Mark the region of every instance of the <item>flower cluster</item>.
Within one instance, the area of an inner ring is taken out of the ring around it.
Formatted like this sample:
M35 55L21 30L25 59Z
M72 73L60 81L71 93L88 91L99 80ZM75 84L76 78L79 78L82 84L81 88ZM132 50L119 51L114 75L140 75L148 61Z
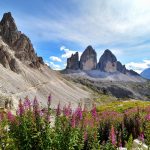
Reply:
M110 149L114 150L118 147L122 146L131 147L133 139L138 138L143 142L146 142L146 144L150 145L150 107L141 108L137 107L130 109L128 109L123 112L112 111L112 110L98 112L95 103L90 111L85 106L83 109L80 103L77 108L73 109L70 104L66 105L63 108L59 103L56 109L51 108L52 97L50 94L47 101L47 107L41 109L39 102L36 97L32 102L27 96L24 101L20 100L16 114L9 111L6 114L2 112L0 114L0 123L1 145L0 149L21 149L19 150L28 149L39 149L43 150L48 149L67 149L65 150L74 149L82 149L80 150L89 149Z

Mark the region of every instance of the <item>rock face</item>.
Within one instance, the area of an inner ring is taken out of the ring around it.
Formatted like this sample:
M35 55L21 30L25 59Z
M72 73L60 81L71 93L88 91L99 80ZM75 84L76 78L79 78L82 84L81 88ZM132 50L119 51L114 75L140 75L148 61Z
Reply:
M92 70L96 69L97 63L97 55L95 51L92 47L93 46L88 46L82 54L81 56L80 63L80 69L83 70Z
M19 66L18 65L15 59L16 58L12 58L14 57L7 51L6 47L1 46L0 49L0 63L6 68L10 69L15 72L18 73L20 72Z
M124 74L136 75L140 75L139 74L132 70L127 70L125 66L126 65L122 65L121 62L117 61L117 58L115 56L110 50L106 49L103 54L100 58L99 62L97 66L97 68L104 72L109 72L113 73L114 72L120 72Z
M97 66L97 68L104 72L116 72L118 71L125 74L126 73L126 69L125 65L122 65L121 62L117 61L117 58L115 56L110 50L106 49L103 54L100 58L99 62Z
M117 70L117 60L115 56L111 51L107 49L108 50L105 50L104 54L100 57L99 64L98 62L97 68L101 70L101 71L108 72L116 72ZM121 63L118 63L119 68L121 69Z
M67 67L65 68L70 69L76 70L79 69L79 55L77 51L74 55L73 53L71 57L67 59Z
M39 68L41 64L44 64L43 60L40 56L40 59L36 54L32 44L29 38L24 34L23 34L19 31L18 30L14 20L10 12L4 14L2 19L0 23L0 36L2 37L3 41L7 43L15 52L15 56L19 59L24 62L28 65L34 68Z
M78 69L86 71L89 70L99 70L103 72L113 73L115 72L119 72L124 74L135 75L139 75L139 74L132 70L127 70L125 66L126 65L122 65L121 62L117 61L117 59L116 57L110 50L106 49L103 54L100 58L98 64L97 63L97 56L96 51L91 47L93 46L88 46L82 54L79 62L79 59L78 52L75 52L77 53L71 56L71 57L67 59L67 65L66 69L78 70L76 69Z

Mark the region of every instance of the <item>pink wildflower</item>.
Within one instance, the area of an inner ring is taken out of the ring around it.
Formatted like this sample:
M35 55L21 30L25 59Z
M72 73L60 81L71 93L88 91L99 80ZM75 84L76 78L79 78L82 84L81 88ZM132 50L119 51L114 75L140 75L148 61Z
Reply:
M69 102L69 104L66 108L66 104L63 108L63 114L67 117L69 117L71 114L72 113L71 104Z
M149 115L145 115L147 116L145 117L147 121L150 121L150 114L147 114Z
M114 146L115 144L116 146L116 139L115 130L113 126L113 124L110 131L110 135L109 138L110 136L110 140Z
M84 141L86 141L88 136L87 131L84 131Z
M97 114L96 107L94 104L93 107L91 111L93 117L96 118L97 118Z
M11 112L10 110L7 114L7 117L10 122L13 122L15 118L14 116Z
M51 93L48 97L48 103L47 101L48 107L50 107L51 103L52 95L51 97Z
M77 117L81 120L82 118L82 109L80 105L79 105L75 112Z
M145 133L141 132L139 139L140 140L143 142L144 142L144 134Z
M76 124L76 118L75 114L72 115L71 124L72 128L75 128Z
M39 104L39 103L36 97L35 96L33 103L33 109L35 113L35 114L39 114L40 113Z
M24 112L25 111L22 103L22 100L20 98L19 103L19 107L17 111L17 115L21 116Z
M25 110L31 109L31 102L28 98L28 96L25 100L23 105L24 105Z
M60 101L58 105L57 104L56 116L60 116L61 112L60 107Z

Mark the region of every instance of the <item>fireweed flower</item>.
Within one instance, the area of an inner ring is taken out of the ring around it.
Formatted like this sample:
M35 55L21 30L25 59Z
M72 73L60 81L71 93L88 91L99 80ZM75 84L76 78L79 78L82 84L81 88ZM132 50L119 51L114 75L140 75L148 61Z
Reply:
M141 132L140 136L139 137L139 141L140 139L143 143L144 141L144 132Z
M75 112L77 117L81 120L82 118L82 109L80 105L79 105Z
M63 108L63 114L67 117L69 117L72 113L71 105L70 102L66 108L66 104Z
M88 137L87 131L84 131L84 141L86 141Z
M56 116L60 116L61 112L60 105L60 101L59 104L57 106L56 112Z
M24 107L22 103L22 100L20 98L19 103L18 110L17 111L17 115L21 116L24 112L24 110L25 112Z
M115 130L113 126L113 124L110 131L110 137L109 135L110 140L114 146L115 144L116 146L116 139Z
M39 103L36 97L35 96L33 103L33 109L35 114L39 114L40 113L39 104Z
M50 107L51 103L51 98L52 100L51 93L48 97L48 103L47 101L48 107Z
M92 116L95 118L97 118L97 114L96 107L94 104L93 107L91 111Z
M24 105L25 110L31 109L31 101L27 98L29 97L27 97L24 102L23 107Z
M74 128L75 128L76 124L76 117L74 113L72 116L71 123L71 127Z
M15 118L13 114L12 115L11 111L8 111L7 116L8 120L11 122L13 122Z
M145 119L148 121L150 121L150 114L146 115Z

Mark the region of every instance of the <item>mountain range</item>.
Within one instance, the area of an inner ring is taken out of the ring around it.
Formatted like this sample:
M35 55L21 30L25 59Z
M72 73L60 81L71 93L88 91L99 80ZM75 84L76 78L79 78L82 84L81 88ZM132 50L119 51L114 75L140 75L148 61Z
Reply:
M22 99L27 96L32 99L36 96L42 104L44 106L47 102L47 98L49 94L52 94L53 103L51 105L55 107L59 102L64 105L71 102L73 107L77 106L79 102L86 104L91 105L95 96L108 95L118 98L127 98L140 99L147 100L150 96L149 92L150 90L150 84L147 80L143 78L137 73L135 71L126 69L125 65L122 65L111 51L107 49L100 58L97 63L97 55L96 51L91 47L93 46L88 46L82 54L80 60L78 52L77 52L67 59L67 64L66 69L59 72L53 70L48 66L44 62L42 57L37 56L37 55L30 40L26 35L19 31L15 22L10 12L4 14L2 19L0 22L0 72L1 70L0 79L0 106L3 107L6 101L13 101L14 108L16 107L20 98Z

